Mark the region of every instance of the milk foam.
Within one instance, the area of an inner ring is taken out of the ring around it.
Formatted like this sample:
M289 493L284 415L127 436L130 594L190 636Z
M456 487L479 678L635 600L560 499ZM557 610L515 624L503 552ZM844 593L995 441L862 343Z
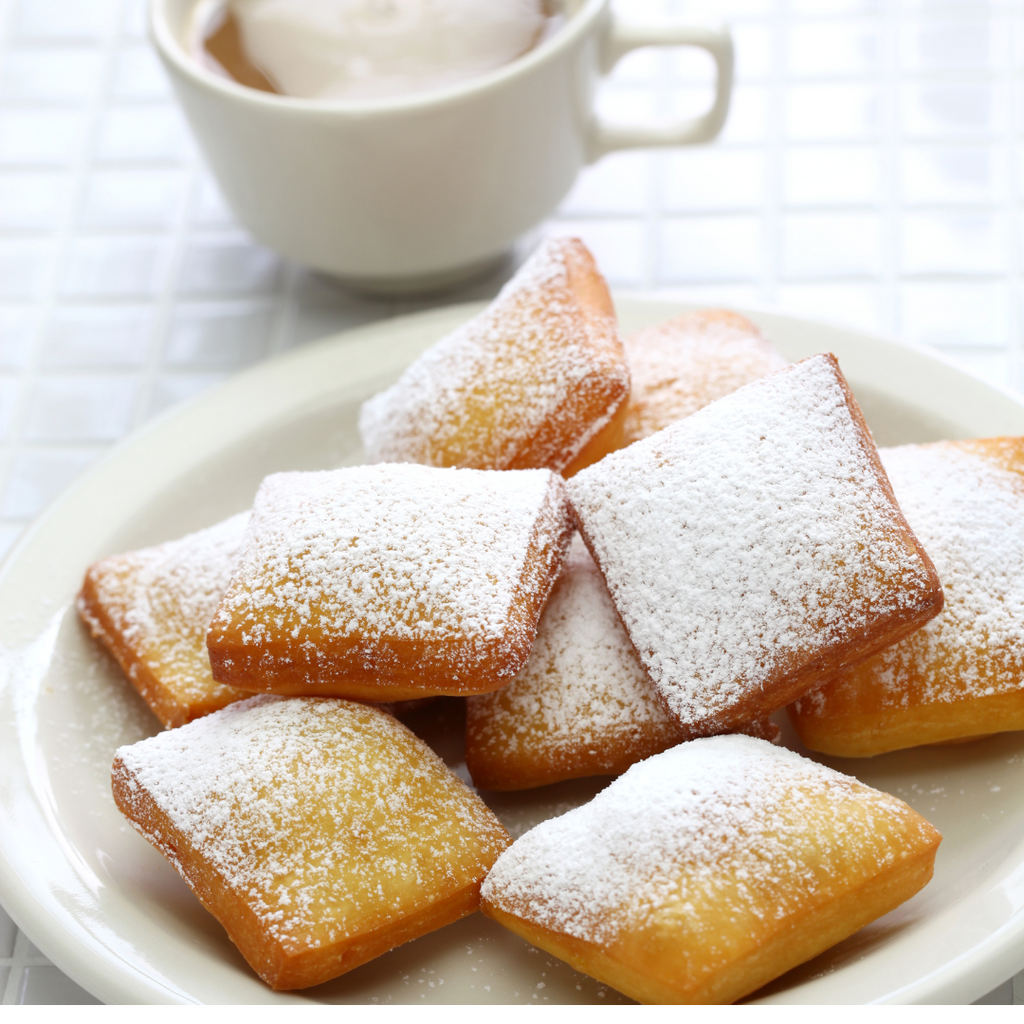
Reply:
M554 20L545 16L542 0L231 0L230 9L237 21L247 57L286 95L327 99L366 99L402 95L438 88L488 72L511 61L538 43Z

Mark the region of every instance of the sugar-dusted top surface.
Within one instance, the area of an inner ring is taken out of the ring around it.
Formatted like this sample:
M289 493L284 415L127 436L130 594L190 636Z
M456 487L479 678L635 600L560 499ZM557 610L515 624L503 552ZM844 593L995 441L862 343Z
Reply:
M546 469L500 473L463 469L438 469L409 464L380 464L329 471L282 473L266 477L257 494L239 567L213 624L240 630L246 644L258 645L267 639L289 638L297 644L330 642L332 638L358 636L371 644L382 637L446 639L456 632L471 641L500 638L508 634L510 609L519 598L529 547L536 531L564 532L569 515L560 479Z
M409 367L397 383L365 403L358 421L368 461L408 461L441 466L456 465L487 469L519 468L530 465L561 470L611 418L628 388L629 376L613 316L582 298L572 286L569 261L589 264L596 275L592 260L577 240L561 238L546 241L486 310L432 347ZM612 406L604 395L611 381L618 398Z
M516 757L531 752L544 755L559 751L598 750L610 743L618 750L640 736L659 734L667 745L681 738L673 720L666 714L622 626L601 575L579 536L575 536L565 568L546 606L529 661L509 685L494 693L468 699L468 712L475 742L493 756Z
M853 417L833 361L818 355L752 383L665 430L608 457L568 481L570 497L626 627L651 676L682 724L715 722L752 691L759 691L785 667L864 634L882 617L918 605L933 586L927 566L917 552L868 452L869 440Z
M409 914L481 877L506 840L504 831L484 804L461 783L426 745L390 716L365 706L341 700L260 696L237 704L183 727L119 749L116 756L128 778L127 791L134 806L144 791L228 888L247 903L268 933L292 949L319 945Z
M626 337L624 343L632 384L624 441L628 444L648 436L752 381L785 366L786 361L751 322L738 314L722 310L702 310L689 313Z
M205 697L222 687L213 682L206 647L206 632L236 567L250 513L244 512L209 528L157 546L117 556L99 565L94 575L96 596L127 645L139 653L150 669L184 701Z
M983 448L999 442L944 442L937 444L883 449L880 453L898 499L907 519L933 560L945 593L944 611L918 631L855 670L858 684L870 679L881 700L888 705L951 702L1019 690L1024 676L1024 477L999 465L997 453ZM1024 452L1018 438L1005 442ZM800 703L814 706L814 694Z
M590 942L606 944L639 927L668 928L673 922L695 945L712 946L738 921L779 918L808 905L835 872L842 879L851 866L868 877L904 851L887 836L893 819L897 830L923 836L930 828L900 801L787 750L750 737L733 735L686 742L635 765L586 805L533 828L499 858L481 889L484 900L542 926ZM851 803L860 805L866 813L850 815ZM682 942L680 970L688 955Z

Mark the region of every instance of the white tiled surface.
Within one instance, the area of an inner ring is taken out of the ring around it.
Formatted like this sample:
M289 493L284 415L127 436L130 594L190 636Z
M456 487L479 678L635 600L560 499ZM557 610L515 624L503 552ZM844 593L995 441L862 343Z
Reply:
M1017 0L708 0L623 0L622 10L638 20L674 15L730 19L737 42L738 78L733 112L719 145L694 150L616 155L587 171L548 227L584 236L614 286L662 291L702 302L769 305L934 345L996 382L1023 389L1024 6ZM142 0L0 0L0 554L14 542L27 521L110 445L156 413L246 366L320 335L425 305L360 299L256 246L234 222L202 165L145 38ZM606 116L636 120L695 111L708 100L708 65L700 54L639 52L626 60L601 98ZM89 997L43 958L0 910L0 995L3 1003L87 1001ZM991 1001L1024 1002L1024 975L992 992ZM501 284L496 278L441 302L488 296Z

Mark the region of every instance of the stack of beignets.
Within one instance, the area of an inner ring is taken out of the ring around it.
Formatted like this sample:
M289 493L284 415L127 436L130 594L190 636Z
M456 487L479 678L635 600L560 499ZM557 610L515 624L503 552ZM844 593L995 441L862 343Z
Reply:
M815 356L750 384L655 435L612 454L566 482L582 534L600 568L631 641L669 709L688 737L724 732L773 713L833 673L894 643L933 617L942 608L942 589L932 563L900 513L860 412L832 356Z
M312 986L346 972L393 947L473 912L478 907L480 882L510 838L490 810L453 775L430 748L390 715L365 705L339 700L256 697L184 726L118 750L112 772L114 799L136 829L168 858L259 975L276 990Z
M909 898L929 880L940 836L931 825L900 800L778 747L744 736L721 736L684 743L632 767L587 805L536 826L501 855L482 886L482 911L534 944L641 1002L730 1003L829 947Z
M791 707L789 712L802 741L811 749L841 756L869 756L895 749L1024 728L1024 438L997 438L882 449L881 455L895 491L911 525L933 557L947 597L943 613L915 633L862 664L844 672Z
M619 445L629 389L629 375L607 286L586 247L576 239L556 238L545 242L484 312L433 346L409 367L397 383L364 404L359 420L367 461L414 462L430 465L496 469L548 468L568 475Z
M234 572L249 513L243 513L212 527L161 545L104 559L89 567L77 603L78 612L93 634L114 656L126 675L166 728L178 726L250 695L247 691L213 681L206 643L207 629Z
M210 626L208 646L214 679L254 691L335 696L378 701L403 700L431 695L487 692L508 682L528 659L544 603L560 571L571 538L572 524L561 478L547 470L521 470L502 473L402 464L380 464L324 472L275 474L265 479L257 494L237 570Z
M739 998L905 900L930 878L938 833L901 802L757 739L712 733L777 731L766 716L871 655L892 659L943 606L939 575L900 511L861 414L832 356L817 356L789 367L745 318L716 310L691 314L631 338L635 391L604 280L580 241L547 241L488 309L421 356L394 386L364 404L359 423L370 465L319 473L276 473L263 481L250 515L163 547L107 560L88 570L80 611L168 726L207 717L116 752L114 798L137 830L166 855L267 983L281 989L317 984L476 908L483 876L486 912L531 941L641 1001L723 1002ZM468 696L466 759L476 785L509 791L599 773L627 772L588 806L511 841L495 817L402 724L360 701L399 701L443 694ZM961 444L955 458L996 458ZM819 711L832 689L800 704ZM960 601L960 575L947 580Z

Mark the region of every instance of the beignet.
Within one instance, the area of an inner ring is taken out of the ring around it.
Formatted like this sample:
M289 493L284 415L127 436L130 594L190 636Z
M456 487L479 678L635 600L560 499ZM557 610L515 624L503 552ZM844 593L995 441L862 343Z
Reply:
M618 446L629 388L629 375L608 289L588 250L578 239L560 238L546 241L485 311L423 353L393 386L363 404L359 424L368 462L414 462L428 465L496 469L547 468L567 474Z
M687 313L624 338L624 346L631 377L631 388L623 431L623 446L644 438L752 381L784 367L787 362L749 320L734 312L710 309Z
M932 556L947 596L942 613L915 633L800 699L788 710L802 741L810 748L841 756L869 756L895 749L1024 728L1024 454L1023 438L999 438L973 441L951 441L881 450L881 455L896 494L911 525Z
M784 749L744 736L721 736L688 742L633 766L588 804L531 829L500 856L483 884L481 911L539 947L643 1003L726 1003L735 1001L838 942L915 894L931 877L940 834L905 803Z
M499 791L520 790L598 774L619 774L633 764L686 739L673 717L667 713L627 637L599 571L577 533L564 568L546 605L528 662L510 684L490 693L466 698L466 764L477 787ZM782 731L768 718L741 726L737 731L776 743Z
M167 857L205 906L218 919L253 969L274 989L302 988L329 980L400 944L473 912L478 906L480 882L510 838L492 813L423 742L391 716L367 706L340 700L259 696L177 729L117 750L112 772L114 800L135 828Z
M633 763L682 741L683 737L673 718L667 714L627 637L596 566L577 535L566 564L545 608L529 661L510 684L491 693L466 699L466 763L476 786L494 790L518 790L594 774L620 773Z
M214 679L254 691L337 696L376 701L404 700L432 695L488 692L510 681L527 660L544 604L560 571L573 531L562 479L546 469L502 473L401 464L381 464L321 472L275 474L265 479L257 494L238 569L212 621L207 641Z
M249 516L248 511L209 528L157 546L103 559L89 567L77 603L78 612L94 637L102 642L166 728L176 727L251 695L247 691L213 681L206 643L206 632L237 563L241 542Z
M615 453L566 482L581 530L643 664L687 736L716 734L771 714L829 675L894 643L934 616L942 608L942 590L932 563L900 513L861 414L832 355L818 355L754 382L653 436Z

